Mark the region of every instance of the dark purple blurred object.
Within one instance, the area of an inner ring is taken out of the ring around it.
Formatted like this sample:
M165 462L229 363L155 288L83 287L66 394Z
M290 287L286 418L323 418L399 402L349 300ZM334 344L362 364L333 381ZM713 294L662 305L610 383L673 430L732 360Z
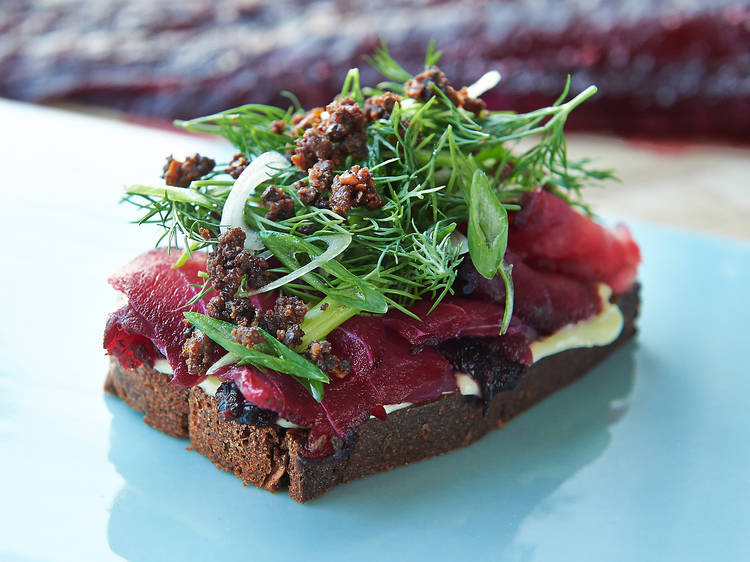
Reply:
M380 36L386 39L393 55L411 71L420 71L427 42L433 37L444 54L440 64L455 85L469 84L487 70L496 68L504 75L501 85L485 98L493 109L529 110L551 102L561 90L566 74L571 73L574 93L594 82L601 92L572 115L571 126L579 129L608 130L626 134L672 136L707 136L750 141L750 7L737 1L675 0L667 2L600 0L465 2L440 0L417 2L349 2L233 0L63 1L4 0L0 12L0 95L32 101L68 100L112 107L147 116L185 119L249 102L288 104L277 95L280 89L292 90L306 106L326 103L337 90L348 67L364 65L363 55L371 53ZM366 68L363 83L375 83L379 78L375 72Z

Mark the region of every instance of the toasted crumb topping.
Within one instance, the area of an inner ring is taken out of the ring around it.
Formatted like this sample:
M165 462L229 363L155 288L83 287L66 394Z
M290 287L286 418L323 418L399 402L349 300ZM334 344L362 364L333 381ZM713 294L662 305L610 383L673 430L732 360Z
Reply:
M245 233L239 228L234 228L219 236L219 241L214 251L210 253L207 259L207 272L211 279L213 287L227 301L234 297L242 282L244 276L249 288L259 288L268 283L269 278L267 261L262 258L252 255L244 249Z
M238 153L234 155L232 160L229 164L225 170L225 173L229 174L232 178L237 179L249 164L250 163L244 154Z
M251 327L241 326L241 325L232 330L232 334L236 341L247 348L252 349L257 344L265 341L265 337L255 326Z
M365 100L364 111L369 121L375 121L379 119L388 119L390 116L396 103L401 101L402 97L391 92L387 92L381 95L371 97Z
M458 107L462 107L467 110L478 115L487 107L484 101L470 96L466 87L461 88L458 92L452 87L444 73L437 66L432 66L405 83L405 92L407 96L423 102L427 101L436 94L435 89L442 91L451 102Z
M362 168L355 164L351 169L335 177L331 188L330 207L336 213L345 217L352 207L361 206L371 210L383 207L383 201L376 191L373 178L367 167Z
M348 360L337 357L332 352L332 345L327 341L323 340L321 341L314 341L309 344L306 356L323 371L338 378L343 378L347 376L351 370L351 366Z
M186 361L188 372L193 375L204 375L212 363L215 347L214 342L207 337L199 330L195 329L182 346L182 356Z
M294 216L294 203L290 196L285 193L282 189L272 185L267 188L260 197L269 209L265 217L266 218L273 221L284 220Z
M197 153L186 158L184 162L174 159L170 154L163 169L162 177L164 178L167 185L182 187L188 187L192 181L196 180L206 175L212 171L215 165L215 161L209 158L201 156Z
M305 205L309 205L320 206L320 202L325 202L327 206L327 200L322 197L325 192L330 189L333 182L335 168L334 163L330 160L322 160L313 165L308 172L308 185L301 181L296 184L297 194L301 202Z
M309 309L301 298L294 296L280 296L276 301L273 309L265 312L262 318L259 318L259 325L268 332L272 334L290 348L298 347L305 332L299 327Z
M303 171L308 171L316 163L323 160L331 160L336 166L340 164L348 154L363 159L367 154L367 136L366 129L367 119L362 109L352 98L346 98L342 100L335 100L326 107L325 113L320 112L319 117L308 120L311 124L320 119L316 124L306 129L303 136L295 141L296 148L291 158L292 162ZM303 123L307 124L304 119L297 125L299 129Z

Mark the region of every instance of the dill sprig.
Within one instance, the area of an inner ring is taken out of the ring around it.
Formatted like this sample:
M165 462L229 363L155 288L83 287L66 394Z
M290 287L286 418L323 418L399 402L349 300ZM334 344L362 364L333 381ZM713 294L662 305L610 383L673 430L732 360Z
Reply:
M368 157L358 160L349 155L337 174L356 164L369 167L384 205L376 210L353 208L346 218L326 209L301 204L294 184L307 180L306 174L292 167L280 171L246 200L245 223L258 231L267 248L282 264L275 272L278 276L289 275L313 259L317 265L276 290L302 296L312 306L303 326L309 339L324 337L332 328L358 312L381 313L392 307L411 315L408 307L418 299L431 298L436 305L451 292L459 264L469 258L485 277L500 275L507 285L505 330L512 311L512 271L503 261L508 231L507 212L517 209L520 196L541 186L588 212L581 195L582 187L611 178L611 171L591 169L587 160L569 161L563 128L569 113L597 91L593 85L569 100L570 79L553 105L526 113L495 111L475 115L457 106L440 90L433 87L434 95L424 102L404 97L388 118L367 124ZM159 224L164 230L157 243L183 248L186 254L216 242L200 236L201 227L218 234L222 209L234 182L220 164L212 174L186 188L135 185L127 188L125 199L143 211L139 223ZM293 119L304 114L293 96L293 105L285 111L275 107L253 104L175 124L188 130L223 136L250 159L270 150L286 155L294 149L295 136L275 133L274 123L283 120L291 131ZM391 58L383 44L369 61L388 79L373 88L361 89L358 69L349 70L340 95L362 104L367 95L378 95L388 91L401 94L412 75ZM294 200L296 214L287 220L268 221L260 195L268 182L282 189ZM347 240L332 259L325 259L331 240ZM424 66L434 65L440 56L431 43ZM324 301L332 307L314 307ZM313 230L313 237L300 234ZM466 228L467 238L458 232Z

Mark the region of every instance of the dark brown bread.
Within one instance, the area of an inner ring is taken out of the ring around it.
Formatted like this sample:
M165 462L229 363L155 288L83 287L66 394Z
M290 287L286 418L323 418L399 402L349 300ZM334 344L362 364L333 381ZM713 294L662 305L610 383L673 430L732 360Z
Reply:
M111 364L104 386L105 391L121 398L133 409L144 412L144 422L158 430L178 438L188 438L188 388L168 384L172 376L143 365L135 369L125 369L113 356Z
M277 425L260 428L231 421L224 421L216 406L216 400L195 386L189 393L189 432L193 449L206 456L220 468L235 473L246 485L250 483L274 492L286 481L285 476L289 460L286 431Z
M307 436L305 430L285 430L277 426L260 429L223 420L216 408L216 401L198 388L189 390L189 434L194 449L210 458L218 467L234 473L245 482L274 491L287 484L291 498L301 502L309 500L339 484L447 452L471 444L492 430L502 427L514 417L556 391L573 382L609 356L615 349L633 338L639 303L637 288L619 298L617 303L625 316L625 325L619 338L608 346L570 350L546 358L532 365L515 389L496 394L484 415L482 402L478 397L453 394L433 402L393 412L385 420L371 419L353 431L341 451L324 460L308 460L300 455ZM124 398L131 406L151 413L149 424L172 434L158 425L170 418L154 413L157 408L182 408L186 399L183 394L176 398L181 404L171 403L164 391L150 399L132 403L132 394ZM127 372L115 364L109 377L123 378L141 395L152 380L157 380L152 369L142 368ZM130 379L144 379L141 384Z

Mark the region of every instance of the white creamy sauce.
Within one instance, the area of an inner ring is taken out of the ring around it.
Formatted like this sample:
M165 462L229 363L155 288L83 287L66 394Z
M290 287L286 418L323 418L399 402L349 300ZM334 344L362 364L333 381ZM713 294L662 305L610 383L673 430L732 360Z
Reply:
M220 378L213 376L209 376L200 383L198 385L204 392L206 394L213 397L215 396L217 390L221 384Z
M386 413L389 414L393 412L398 410L407 408L413 405L409 402L403 402L403 403L384 405L383 407Z
M480 397L481 395L480 389L478 383L470 376L464 373L455 372L456 384L461 395L471 395Z
M158 359L153 363L153 368L161 373L173 375L173 371L169 362L165 359Z
M543 358L567 350L577 348L608 345L614 341L621 333L624 323L623 315L618 307L610 302L611 290L607 285L599 284L599 291L603 306L601 312L597 315L577 323L568 325L564 327L554 334L531 344L534 363Z
M303 427L287 420L284 418L280 417L276 419L276 424L280 426L281 427L291 429L298 429Z

